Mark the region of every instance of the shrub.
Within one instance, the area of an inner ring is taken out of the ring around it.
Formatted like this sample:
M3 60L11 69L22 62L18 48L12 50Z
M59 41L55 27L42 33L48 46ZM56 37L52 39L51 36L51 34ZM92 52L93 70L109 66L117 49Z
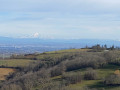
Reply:
M0 90L23 90L21 86L16 84L12 84L8 85L4 85Z
M120 75L116 75L114 74L112 75L111 75L105 78L104 83L106 85L114 85L112 86L116 85L120 85Z
M88 69L85 73L84 75L84 79L87 80L95 80L99 77L98 76L96 71L92 69Z
M67 85L71 84L75 84L82 81L82 77L81 73L66 73L68 74L64 74L62 75L62 79L64 79L65 80Z
M81 57L76 58L78 57L75 58L77 59L70 60L66 62L66 70L69 71L75 70L83 68L91 67L92 68L97 68L104 67L105 64L106 66L106 62L104 58L96 55L92 55L90 54L89 56L89 53L86 57L85 55Z
M65 71L65 66L63 65L58 65L60 66L55 66L55 67L51 69L51 77L62 75Z

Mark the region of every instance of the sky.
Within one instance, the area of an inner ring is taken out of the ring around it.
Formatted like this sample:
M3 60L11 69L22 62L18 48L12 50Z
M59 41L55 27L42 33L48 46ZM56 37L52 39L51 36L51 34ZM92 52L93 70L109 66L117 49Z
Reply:
M120 0L0 0L0 36L15 37L26 38L33 37L37 38L54 39L109 39L120 40Z

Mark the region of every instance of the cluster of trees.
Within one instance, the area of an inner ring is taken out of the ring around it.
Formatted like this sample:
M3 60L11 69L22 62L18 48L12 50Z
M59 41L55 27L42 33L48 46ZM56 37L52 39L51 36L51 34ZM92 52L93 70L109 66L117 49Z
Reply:
M65 84L65 85L74 84L79 83L77 82L81 83L83 79L84 80L97 80L98 79L98 75L96 71L94 69L90 68L88 68L86 72L84 72L86 73L82 75L80 72L73 73L75 72L68 73L64 73L62 74L62 78Z
M98 79L98 75L96 71L91 68L87 69L87 70L84 75L84 79L87 80L97 80Z
M95 45L91 47L86 46L85 48L89 49L93 49L90 51L96 52L100 52L104 50L120 50L120 47L116 47L113 45L109 47L107 45L103 45L101 46L100 44L96 44L98 45Z
M87 54L84 56L76 58L70 61L66 61L66 66L65 64L67 71L77 70L78 69L90 67L95 68L103 67L106 63L105 59L97 55L93 55L88 53L89 54Z
M113 86L120 85L120 75L113 74L105 78L104 83L106 85Z
M62 75L62 79L65 80L64 83L65 81L65 85L74 84L75 84L82 81L83 77L82 77L81 73L68 73L70 74L67 73Z

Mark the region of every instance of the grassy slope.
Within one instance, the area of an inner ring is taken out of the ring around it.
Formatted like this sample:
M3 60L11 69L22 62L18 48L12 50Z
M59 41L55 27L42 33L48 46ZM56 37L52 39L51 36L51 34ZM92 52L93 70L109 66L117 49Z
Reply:
M104 79L104 77L105 77L113 73L114 73L114 71L120 68L120 66L111 65L107 65L107 66L101 69L96 69L97 73L98 71L99 79L97 80L83 80L82 83L73 84L69 86L68 87L68 88L79 89L80 89L86 86L93 88L97 88L100 89L105 88L105 90L116 90L114 89L119 90L120 90L120 89L119 85L118 87L109 86L111 87L105 86L102 84L102 79ZM58 51L48 52L46 53L50 55L48 56L53 56L57 55L58 56L64 53L64 54L67 53L71 53L85 51L89 51L84 49L83 50L81 49L71 49L69 50L64 50ZM75 71L71 71L74 72L80 72L84 74L85 70L86 69L82 69ZM51 79L57 79L55 80L59 79L58 80L62 77L58 76Z
M45 52L44 54L40 54L36 56L35 57L39 59L42 59L47 56L48 57L56 58L60 57L64 55L66 55L70 53L74 53L72 54L77 53L90 50L91 49L68 49L66 50L55 51L49 52Z
M47 52L45 52L51 54L54 53L60 53L58 54L63 53L71 53L78 52L92 50L90 49L68 49L64 50L61 50L57 51Z
M20 66L21 67L26 66L31 62L36 62L34 60L30 60L22 59L11 59L13 60L9 59L11 60L0 60L0 66L12 67L16 67Z
M97 80L83 80L82 83L72 84L66 87L69 88L70 88L74 90L74 89L78 89L76 90L84 88L86 86L93 88L95 88L100 89L105 88L105 90L116 90L114 89L119 90L120 90L120 87L111 87L113 86L110 87L106 86L103 84L102 83L102 82L104 78L105 77L109 75L114 73L116 69L117 70L119 67L120 69L120 66L111 65L107 65L105 68L101 69L96 69L96 70L98 74L99 79ZM75 73L76 72L81 72L83 75L84 73L86 70L87 69L79 69L81 70L72 71L70 71ZM54 80L61 80L61 76L58 76L56 77L51 78ZM71 72L66 72L69 73Z
M34 62L36 62L32 60L20 59L11 59L13 60L9 59L11 60L0 60L0 66L11 67L23 67L28 65L29 63ZM11 73L15 72L17 70L10 68L0 68L0 80L5 80L6 76L10 74Z
M103 78L109 75L119 68L120 68L120 66L111 65L107 65L107 66L101 69L96 69L97 73L98 71L99 79L97 80L83 80L82 83L73 84L68 86L68 88L78 89L81 90L81 88L84 88L82 87L88 86L92 88L105 88L105 90L113 90L117 89L115 90L120 90L120 87L114 87L110 86L112 87L107 87L105 86L101 83ZM61 56L66 54L69 53L75 53L83 51L88 51L88 49L70 49L68 50L63 50L50 52L46 52L43 54L39 54L34 57L36 57L40 59L44 58L46 56L54 58L57 57L61 57ZM34 62L34 60L18 59L17 60L15 59L13 60L0 60L0 66L3 65L10 67L25 66L29 64L30 62ZM81 70L71 71L74 72L81 72L83 75L86 69L79 69ZM60 76L55 77L52 78L50 78L54 80L56 80L54 79L58 80L62 77Z
M120 68L120 66L111 65L107 65L107 66L101 69L96 69L97 73L98 71L99 79L97 80L83 80L82 83L72 84L66 87L69 88L73 88L71 89L75 90L73 89L82 90L83 87L88 86L88 87L100 89L105 88L105 90L113 90L117 89L115 90L120 90L120 87L114 87L110 86L112 87L104 86L102 83L102 82L104 78L105 77L113 73L114 73L114 71ZM35 56L34 55L32 56L27 56L30 57L36 57L38 59L42 59L47 56L48 57L56 58L57 56L57 58L63 56L61 55L66 55L70 53L74 53L72 54L82 52L86 51L84 52L91 50L89 49L70 49L68 50L63 50L57 51L47 52L40 54L39 54ZM81 70L71 71L74 72L81 72L83 75L86 70L87 69L79 69ZM57 81L61 80L61 76L57 76L57 77L50 78L56 81L57 79ZM37 88L39 89L39 85ZM67 73L69 73L68 71Z
M120 90L120 87L107 87L102 84L102 79L104 79L104 77L105 77L113 73L114 73L114 71L118 69L119 67L120 69L120 66L111 65L107 65L105 68L101 69L96 69L96 70L98 74L99 79L97 80L85 80L81 83L70 85L71 88L75 89L82 88L86 86L93 88L99 88L97 89L101 88L105 88L107 90L115 90L113 89L118 88ZM85 71L85 69L81 69L77 71L74 72L79 72L84 73Z

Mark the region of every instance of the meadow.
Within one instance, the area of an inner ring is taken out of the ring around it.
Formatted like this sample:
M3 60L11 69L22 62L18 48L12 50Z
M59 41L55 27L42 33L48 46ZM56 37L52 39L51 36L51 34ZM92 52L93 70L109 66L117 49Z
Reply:
M22 59L8 59L6 60L0 60L0 66L3 67L23 67L29 65L29 63L36 62L34 60L30 60Z

